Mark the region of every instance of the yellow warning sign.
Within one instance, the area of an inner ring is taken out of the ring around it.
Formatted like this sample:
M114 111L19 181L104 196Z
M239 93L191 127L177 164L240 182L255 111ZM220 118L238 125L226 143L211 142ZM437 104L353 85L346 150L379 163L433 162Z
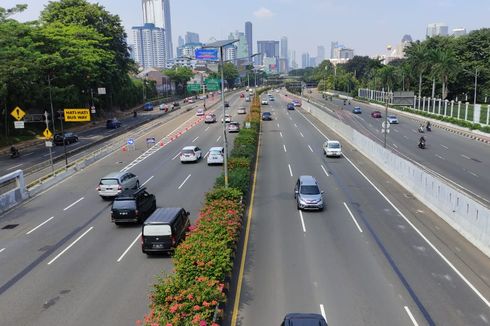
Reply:
M11 115L18 121L20 121L26 114L21 108L17 106L17 107L12 110Z
M76 109L69 108L65 108L64 111L64 121L67 122L75 122L90 121L90 111L88 108Z
M52 134L52 133L47 127L43 132L44 137L47 139L51 139L53 135Z

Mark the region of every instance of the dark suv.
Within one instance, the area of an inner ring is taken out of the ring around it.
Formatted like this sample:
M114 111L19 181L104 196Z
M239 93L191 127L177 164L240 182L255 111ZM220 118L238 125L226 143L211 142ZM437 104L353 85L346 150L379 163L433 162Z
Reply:
M142 188L127 190L119 194L113 201L111 212L111 221L118 225L122 223L129 223L134 222L141 223L156 210L156 200L154 195L147 192L145 187Z
M78 142L78 136L75 134L71 132L67 132L63 134L61 133L56 133L53 138L55 146L56 145L70 144L73 143Z

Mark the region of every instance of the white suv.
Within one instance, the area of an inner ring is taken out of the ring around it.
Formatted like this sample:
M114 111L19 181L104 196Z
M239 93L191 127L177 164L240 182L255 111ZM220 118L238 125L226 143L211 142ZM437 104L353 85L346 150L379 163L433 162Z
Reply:
M323 150L324 154L328 157L330 156L335 157L340 157L342 154L342 147L339 141L333 140L328 140L330 141L326 141L323 145Z
M97 188L98 194L104 199L108 198L112 198L116 196L123 191L129 189L139 189L139 181L136 175L129 172L112 172L101 179Z
M182 149L182 150L180 154L180 160L182 163L189 162L196 162L200 159L202 158L202 152L200 148L196 146L187 146Z
M209 151L207 158L207 163L208 165L217 164L223 164L224 160L224 148L222 147L212 147Z

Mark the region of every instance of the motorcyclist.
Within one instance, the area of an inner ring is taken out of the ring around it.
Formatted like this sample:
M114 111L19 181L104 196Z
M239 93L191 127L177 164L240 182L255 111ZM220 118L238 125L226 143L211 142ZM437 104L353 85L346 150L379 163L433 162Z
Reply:
M423 124L420 124L420 125L418 129L420 133L423 133L424 132L424 128Z
M424 136L420 137L419 142L419 147L421 148L425 148L425 146L426 142L424 137L422 137Z
M10 149L11 155L13 157L15 157L19 155L19 153L18 149L14 146L12 145Z
M427 121L426 123L426 127L427 131L431 131L431 125L430 121Z

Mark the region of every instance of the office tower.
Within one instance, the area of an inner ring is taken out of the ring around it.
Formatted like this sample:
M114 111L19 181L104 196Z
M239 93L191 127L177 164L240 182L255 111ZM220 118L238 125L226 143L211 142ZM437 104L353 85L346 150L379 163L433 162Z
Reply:
M348 60L353 58L354 56L354 50L352 49L344 48L340 48L338 52L339 52L338 57L340 59L348 59Z
M248 51L248 56L250 57L253 53L253 45L252 40L253 42L252 35L252 23L248 21L246 22L245 23L245 36L247 41Z
M426 35L427 37L440 36L447 36L448 34L448 26L444 23L435 23L431 24L428 24L427 26Z
M257 56L258 60L257 59L259 65L263 65L264 57L273 58L279 59L279 41L257 41L257 52L261 54Z
M315 67L317 64L316 57L310 57L309 60L309 65L307 66L311 67Z
M250 61L249 60L248 49L248 45L245 33L241 32L236 32L235 37L238 41L236 44L235 42L235 44L237 48L237 52L236 57L242 59L246 58L245 59L246 62Z
M280 54L280 58L288 58L288 38L285 36L284 35L281 39L280 43L281 49Z
M229 61L234 61L237 57L237 49L234 45L231 45L224 47L224 60Z
M453 36L457 37L466 35L467 33L465 28L456 28L452 30Z
M178 47L180 47L184 46L185 42L183 37L181 36L179 36L178 39Z
M165 37L164 35L165 43L166 54L166 59L173 59L173 47L171 29L170 7L169 0L142 0L143 18L144 24L154 24L155 27L164 29Z
M331 49L330 58L335 58L335 49L339 47L339 43L338 41L334 41L332 42L331 43Z
M302 68L305 68L310 66L310 56L308 52L302 54Z
M171 21L170 4L170 0L164 0L163 5L164 20L165 38L165 45L167 50L166 55L167 60L172 59L173 59L173 45L172 36Z
M325 47L320 45L320 46L317 47L317 52L316 63L319 64L325 59Z
M133 46L135 61L145 68L151 67L160 68L166 68L165 36L164 29L157 27L154 24L148 23L143 26L138 26L132 27L134 45Z
M186 32L185 37L185 44L192 43L199 43L199 35L198 33L190 32Z
M288 59L286 58L280 58L279 61L279 73L284 74L288 73L289 71Z

